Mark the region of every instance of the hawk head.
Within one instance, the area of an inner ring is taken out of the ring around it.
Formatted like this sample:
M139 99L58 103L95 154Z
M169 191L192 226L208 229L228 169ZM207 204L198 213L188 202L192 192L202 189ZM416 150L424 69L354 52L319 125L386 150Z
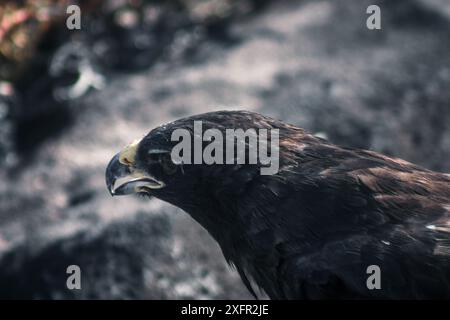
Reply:
M272 119L254 113L243 111L224 111L203 114L178 120L158 127L149 132L145 137L130 144L112 158L106 170L106 183L109 191L113 196L118 195L137 194L157 197L186 210L192 207L201 207L213 205L210 199L218 197L207 197L211 195L220 193L222 198L232 194L238 194L248 181L261 174L261 168L267 168L267 164L255 163L249 163L249 140L243 141L245 150L245 160L243 164L236 162L226 164L227 144L224 137L222 146L212 152L213 156L223 155L223 164L198 162L195 158L197 133L195 127L195 122L201 121L203 133L212 128L218 134L225 136L227 129L239 128L246 132L250 129L273 129L277 122ZM173 134L176 129L182 129L191 136L186 147L179 155L188 152L187 161L174 160L172 152L179 143L180 139L172 141ZM207 139L203 136L200 140L200 154L212 142L217 142L218 138L214 136ZM237 149L232 153L236 158L238 154Z

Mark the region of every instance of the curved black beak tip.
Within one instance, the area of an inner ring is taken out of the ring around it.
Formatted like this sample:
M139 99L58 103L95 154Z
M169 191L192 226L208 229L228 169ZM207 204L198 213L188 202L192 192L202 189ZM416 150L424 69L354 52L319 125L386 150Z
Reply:
M114 187L115 183L117 179L126 175L130 174L130 171L128 167L119 162L119 159L120 153L117 153L110 161L106 169L105 176L106 185L108 190L111 195L112 196L116 195L116 193Z

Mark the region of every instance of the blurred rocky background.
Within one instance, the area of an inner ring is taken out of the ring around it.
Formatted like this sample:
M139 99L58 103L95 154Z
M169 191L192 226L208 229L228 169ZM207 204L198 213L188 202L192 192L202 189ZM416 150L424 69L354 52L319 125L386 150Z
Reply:
M78 2L62 0L4 1L0 2L0 298L67 299L240 299L251 298L235 272L227 267L219 248L206 232L180 210L160 201L110 197L104 185L104 171L111 156L124 145L164 122L197 113L222 109L249 109L284 120L325 136L331 141L348 146L367 148L404 158L434 170L450 172L450 2L443 0L289 0L172 0L168 1L120 0L87 0ZM66 26L66 8L71 3L81 7L81 30L68 30ZM382 30L368 30L366 9L371 3L381 6ZM82 272L82 290L68 290L66 268L73 264L79 265Z

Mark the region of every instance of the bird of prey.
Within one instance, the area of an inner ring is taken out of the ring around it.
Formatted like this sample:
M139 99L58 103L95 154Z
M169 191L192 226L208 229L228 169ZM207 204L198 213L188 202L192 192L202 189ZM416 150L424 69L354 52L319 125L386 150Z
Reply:
M375 152L338 146L311 134L300 128L256 113L244 111L219 111L184 118L153 129L144 138L131 144L112 158L106 170L106 184L112 195L137 193L157 197L182 209L205 228L218 243L227 262L236 268L245 284L253 295L260 289L273 299L397 299L450 298L450 175L434 172L400 159L386 156ZM181 128L193 132L194 121L202 121L204 130L213 128L223 133L230 128L279 130L279 171L271 175L262 175L260 169L263 164L190 164L173 161L171 151L178 142L172 140L172 131ZM378 286L370 286L371 269L378 271Z

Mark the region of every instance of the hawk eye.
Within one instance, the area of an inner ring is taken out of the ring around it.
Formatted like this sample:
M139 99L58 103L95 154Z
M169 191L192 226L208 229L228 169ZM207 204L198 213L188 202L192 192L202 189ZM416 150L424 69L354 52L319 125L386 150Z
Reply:
M160 163L163 169L166 174L174 174L177 170L177 165L173 163L171 158L170 154L165 154L160 156Z

